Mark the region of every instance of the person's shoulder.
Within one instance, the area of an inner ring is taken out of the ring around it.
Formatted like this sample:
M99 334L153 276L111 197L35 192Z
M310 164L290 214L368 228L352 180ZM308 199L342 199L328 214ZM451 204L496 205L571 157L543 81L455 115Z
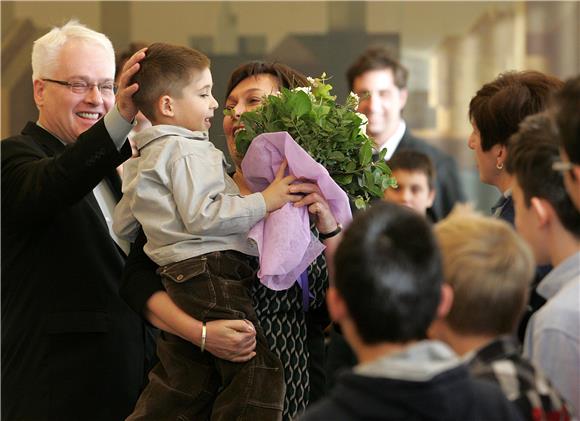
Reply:
M580 335L579 331L580 323L580 309L578 306L578 297L580 293L580 278L576 278L571 280L565 285L539 309L535 317L535 331L544 330L550 330L552 333L559 332L565 336L575 336L577 339ZM573 326L575 330L570 331Z
M498 384L492 381L478 378L470 378L469 385L473 392L472 413L478 420L499 419L510 421L512 420L517 421L524 420L516 406L508 400Z
M43 130L30 121L25 127L20 134L11 136L0 141L0 146L2 158L3 161L15 153L20 153L26 151L26 150L31 151L33 150L41 153L39 141ZM34 129L38 128L38 130Z
M401 144L401 149L411 149L427 154L433 161L450 160L454 159L449 154L437 147L431 144L425 140L414 135L411 130L407 128L402 139Z

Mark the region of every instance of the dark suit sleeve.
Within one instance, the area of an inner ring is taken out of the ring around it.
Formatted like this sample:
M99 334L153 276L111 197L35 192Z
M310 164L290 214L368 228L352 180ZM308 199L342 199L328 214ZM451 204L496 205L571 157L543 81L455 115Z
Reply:
M438 219L446 217L457 202L465 202L465 196L459 177L459 172L455 161L451 156L446 156L437 162L436 171L437 180L436 185L437 190L436 193L437 197L436 201L439 207L436 211Z
M110 137L102 119L87 131L80 135L77 141L54 156L47 157L47 152L42 149L34 134L17 137L2 141L2 209L13 221L32 222L46 219L81 200L85 196L113 169L130 156L130 146L127 141L119 153ZM46 138L51 136L46 132ZM51 138L52 143L56 140Z
M122 283L120 290L120 295L136 313L142 315L146 304L149 299L155 292L164 290L161 279L156 272L158 267L146 254L143 249L146 242L146 238L142 229L141 229L135 242L132 246L123 272Z

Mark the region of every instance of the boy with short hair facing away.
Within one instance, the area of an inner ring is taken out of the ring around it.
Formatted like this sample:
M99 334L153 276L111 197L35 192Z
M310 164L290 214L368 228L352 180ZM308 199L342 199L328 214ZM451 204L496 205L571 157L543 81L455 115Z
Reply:
M547 114L538 114L527 118L520 125L519 131L510 139L506 164L507 171L514 175L513 191L516 229L531 247L538 264L552 264L553 268L540 283L537 288L538 293L547 300L546 304L532 316L526 330L524 345L524 355L537 365L566 400L573 415L580 416L580 215L566 191L562 173L553 169L553 163L559 160L559 138Z
M525 419L532 421L564 421L570 418L566 406L557 391L529 361L522 357L518 340L513 336L524 311L535 265L531 250L507 222L465 211L463 213L455 212L435 226L434 230L442 253L444 280L453 290L453 305L445 317L434 321L429 331L429 337L447 342L460 356L465 356L468 369L474 377L496 383L501 387L506 397L517 405Z
M340 376L330 396L316 404L304 415L304 420L443 420L447 421L520 420L520 415L493 384L472 379L456 354L442 342L424 340L429 326L434 318L447 312L452 300L449 286L442 284L441 260L437 245L429 224L424 217L409 209L392 203L380 203L359 214L347 230L337 251L335 261L335 279L327 294L329 311L334 321L339 323L345 336L357 355L359 363L353 370Z
M123 197L115 210L114 228L118 235L133 241L141 225L147 238L144 250L160 267L158 271L169 296L182 310L203 323L199 349L182 338L163 331L158 340L159 364L150 372L150 382L142 394L130 419L203 419L222 420L244 419L281 420L285 390L281 362L269 349L258 323L247 288L256 278L252 255L257 255L257 248L247 238L248 230L269 212L298 199L289 193L289 186L295 177L283 177L285 165L281 166L276 178L266 190L242 197L236 185L225 171L223 154L209 141L207 132L218 104L212 95L212 79L207 56L191 48L156 43L149 46L138 73L133 78L141 86L133 100L153 125L133 137L141 156L129 160L124 168ZM232 363L203 352L207 334L205 322L217 319L248 319L257 329L256 356L246 363Z
M424 153L412 150L403 150L395 154L388 163L399 187L386 189L384 193L384 199L414 209L422 215L428 215L428 210L433 204L435 197L435 171L431 159Z

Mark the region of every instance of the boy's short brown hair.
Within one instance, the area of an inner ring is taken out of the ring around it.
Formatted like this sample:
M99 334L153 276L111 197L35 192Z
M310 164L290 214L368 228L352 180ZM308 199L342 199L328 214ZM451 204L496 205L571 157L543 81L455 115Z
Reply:
M525 241L520 237L507 222L473 213L461 214L452 213L449 217L438 223L434 229L442 254L444 281L452 287L454 294L453 305L445 320L454 331L464 334L483 334L496 336L506 334L513 334L522 316L528 296L528 289L534 273L534 261L532 253Z
M176 98L181 98L183 88L191 83L194 71L202 71L210 66L210 60L206 55L192 48L162 43L153 43L147 48L145 58L140 61L140 69L133 77L131 83L139 83L139 89L133 96L133 100L142 113L151 121L155 121L155 109L156 101L163 95L170 95Z
M387 163L392 171L399 170L403 170L413 172L418 172L424 174L427 178L429 190L433 191L436 176L433 164L429 156L421 152L413 150L403 150L395 153Z

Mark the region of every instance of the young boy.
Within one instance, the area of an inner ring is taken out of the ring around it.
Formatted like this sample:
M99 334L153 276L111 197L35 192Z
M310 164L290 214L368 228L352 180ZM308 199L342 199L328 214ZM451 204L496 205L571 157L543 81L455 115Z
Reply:
M398 184L398 188L390 188L385 190L384 195L385 200L400 204L416 210L420 215L428 215L428 211L433 204L435 197L435 177L434 168L430 158L426 154L412 150L403 150L394 154L394 155L388 163Z
M156 43L149 46L134 80L140 86L134 98L136 104L153 125L134 137L140 156L129 161L124 168L123 197L115 210L114 229L119 236L133 240L141 225L148 240L143 250L160 266L159 271L170 298L188 314L204 322L200 349L178 337L164 332L158 340L159 364L151 371L150 382L142 394L130 419L224 419L281 420L285 390L281 362L271 352L259 327L247 288L256 278L251 257L258 252L247 236L249 229L269 212L299 198L288 193L293 177L283 177L285 165L281 166L274 182L265 191L242 197L235 183L225 172L223 154L209 141L207 132L218 104L212 95L212 79L207 56L191 48ZM230 363L203 352L206 339L205 321L216 319L248 319L255 325L257 332L256 356L246 363Z
M418 151L407 149L395 153L388 163L398 184L398 188L387 188L384 193L384 200L408 207L416 211L423 216L428 217L431 221L435 221L435 216L431 209L435 196L435 170L431 160L428 155ZM329 387L333 386L338 374L343 370L352 367L357 364L357 357L343 336L337 330L335 325L330 331L325 368Z
M516 211L515 223L517 231L530 245L538 264L552 264L553 268L538 285L538 293L547 299L546 303L530 320L524 340L524 354L541 369L572 407L571 411L574 416L580 415L580 244L580 216L565 189L562 173L552 168L553 163L559 160L559 139L547 115L540 114L526 118L518 131L510 140L506 165L507 171L514 175L513 196Z
M525 419L530 421L551 420L569 421L568 411L559 394L529 361L521 356L518 340L513 336L524 310L535 264L530 248L505 221L466 212L451 215L436 225L434 229L442 253L444 280L453 290L453 305L446 316L433 322L428 335L434 339L442 340L452 347L456 353L467 358L468 369L474 377L491 381L499 385L508 399L517 405Z
M451 303L451 294L448 286L442 284L441 261L436 241L425 218L406 208L390 203L380 203L358 215L347 230L338 248L335 261L335 279L327 294L328 309L333 320L339 323L347 340L356 352L359 362L353 371L341 376L329 397L307 410L303 420L471 420L521 420L517 411L494 385L471 378L459 358L444 343L425 340L427 329L436 315L445 314Z

